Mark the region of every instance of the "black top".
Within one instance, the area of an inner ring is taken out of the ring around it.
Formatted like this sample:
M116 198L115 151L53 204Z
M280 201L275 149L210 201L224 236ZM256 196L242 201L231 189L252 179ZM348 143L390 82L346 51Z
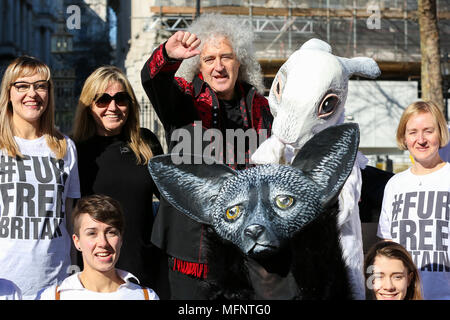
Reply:
M119 259L116 267L130 272L138 278L141 285L155 288L154 282L155 268L159 268L155 255L159 255L158 249L151 244L151 234L154 218L152 207L153 194L159 197L159 193L153 181L146 165L137 165L135 156L123 135L108 137L96 136L77 144L80 183L81 195L102 194L110 196L121 203L125 219L125 229L123 243ZM156 136L149 129L141 129L141 134L143 138L149 145L154 155L162 154L163 150Z
M219 99L220 108L221 114L221 120L225 125L225 129L241 129L244 127L244 123L242 117L240 109L240 104L238 99L227 100L223 100Z

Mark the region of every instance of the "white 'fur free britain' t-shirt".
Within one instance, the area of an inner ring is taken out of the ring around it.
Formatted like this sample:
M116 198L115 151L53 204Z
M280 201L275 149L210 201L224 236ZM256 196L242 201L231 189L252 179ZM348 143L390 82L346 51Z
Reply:
M392 240L402 245L408 250L420 273L424 296L425 299L440 300L450 300L450 243L449 239L450 209L450 164L446 162L445 166L434 172L424 175L415 175L408 169L393 176L388 182L385 188L383 201L378 230L378 237Z
M80 191L76 153L76 149L73 141L65 137L68 146L66 154L63 159L57 160L54 153L48 147L44 136L38 139L28 140L14 137L24 158L11 158L4 150L0 151L0 278L5 278L15 283L22 291L23 299L34 299L38 291L66 278L70 261L70 251L71 241L66 228L65 205L66 198L80 198Z

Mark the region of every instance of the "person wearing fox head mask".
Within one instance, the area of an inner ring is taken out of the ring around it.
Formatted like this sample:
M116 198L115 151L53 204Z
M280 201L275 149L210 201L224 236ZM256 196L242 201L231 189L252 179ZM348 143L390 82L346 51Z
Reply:
M194 126L200 126L204 129L218 129L225 137L226 129L250 131L259 135L264 131L269 136L272 119L267 100L263 95L264 86L260 67L253 53L253 33L247 28L243 27L239 19L216 14L202 15L185 31L178 31L165 42L155 49L143 68L141 74L142 84L165 130L170 152L175 147L172 141L173 133L180 129L193 130ZM201 225L188 219L162 199L152 234L153 243L164 250L169 256L169 274L171 278L172 298L191 299L208 298L197 285L197 280L206 277L208 268L204 254L206 246L205 231ZM247 145L244 151L238 155L235 143L224 142L223 149L218 156L225 158L232 154L231 161L226 161L229 166L235 169L244 169L250 167L250 149ZM245 160L239 161L240 156Z

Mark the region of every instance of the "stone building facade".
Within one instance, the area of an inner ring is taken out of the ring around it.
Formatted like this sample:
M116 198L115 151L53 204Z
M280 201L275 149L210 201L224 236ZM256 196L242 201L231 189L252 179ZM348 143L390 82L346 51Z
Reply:
M63 0L0 0L0 67L3 71L11 60L18 56L25 54L32 55L51 65L52 61L51 54L51 35L55 32L58 19L58 13L61 12L63 5Z
M0 76L12 60L21 55L28 55L36 57L47 64L51 69L55 87L56 123L60 130L66 133L70 133L75 109L80 91L86 77L98 66L112 63L113 51L109 43L108 0L0 0ZM70 46L65 50L59 50L51 47L57 43L55 37L62 33L65 38L70 40ZM71 14L79 15L75 18L80 20L79 26L70 29L66 26ZM72 5L78 9L73 13L67 9Z

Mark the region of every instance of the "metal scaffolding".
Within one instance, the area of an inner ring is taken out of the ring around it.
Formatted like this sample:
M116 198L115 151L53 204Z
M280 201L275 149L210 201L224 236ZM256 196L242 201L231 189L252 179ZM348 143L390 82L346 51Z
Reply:
M396 67L400 70L405 68L405 64L413 64L420 62L420 40L417 16L417 0L377 0L373 1L359 0L325 0L313 1L265 0L233 1L206 0L200 1L200 13L219 12L240 17L244 26L252 28L258 37L255 46L257 55L262 65L284 60L303 43L314 36L330 43L336 55L348 57L361 56L370 56L378 61L395 62L403 65ZM150 10L153 15L148 17L147 30L160 28L173 32L187 28L192 22L198 9L194 0L177 1L157 0ZM443 53L450 51L450 1L438 0L438 23L441 35L441 49Z

